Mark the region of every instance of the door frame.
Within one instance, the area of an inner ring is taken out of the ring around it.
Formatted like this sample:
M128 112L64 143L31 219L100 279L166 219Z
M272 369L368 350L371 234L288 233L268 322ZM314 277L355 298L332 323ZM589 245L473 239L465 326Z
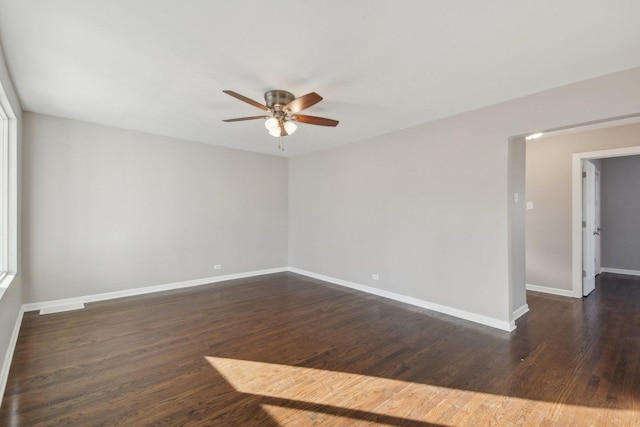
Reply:
M583 254L582 237L582 220L583 216L582 187L582 160L588 160L635 155L640 155L640 146L629 147L589 152L575 153L572 156L572 170L571 174L572 178L572 296L576 298L582 298L582 258Z

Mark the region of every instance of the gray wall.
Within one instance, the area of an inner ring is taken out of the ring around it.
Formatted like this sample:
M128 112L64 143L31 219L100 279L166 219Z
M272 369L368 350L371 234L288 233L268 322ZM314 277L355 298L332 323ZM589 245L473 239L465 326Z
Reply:
M0 82L9 102L18 121L18 145L17 149L18 181L18 192L17 197L18 201L17 212L17 235L16 237L18 249L16 256L15 265L17 274L13 281L0 298L0 356L3 369L2 374L8 374L8 366L4 365L9 361L7 353L9 349L12 333L18 317L22 303L22 275L20 251L21 223L21 211L20 207L21 199L21 172L20 168L21 162L21 140L22 110L12 83L5 63L3 51L0 46Z
M509 274L510 244L508 234L508 201L513 199L508 192L508 142L510 136L640 112L640 68L552 90L337 148L291 159L289 177L290 197L289 230L290 264L297 268L393 292L504 321L511 320L510 300L515 293ZM371 280L372 272L380 275L380 281Z
M475 145L468 143L474 140L474 127L467 123L456 126L457 119L450 119L318 153L290 159L290 256L294 267L506 321L508 308L507 193L507 136L503 139L495 134ZM490 250L477 250L483 243L490 246ZM372 281L372 273L379 274L380 281Z
M24 206L25 211L24 260L27 283L25 302L39 302L277 267L287 266L287 159L279 157L246 152L25 112L24 122L25 170ZM222 270L214 270L214 264L222 264Z
M633 156L605 159L601 160L601 194L602 256L602 267L629 270L640 271L640 156ZM638 145L640 145L640 126L636 135Z
M572 153L577 153L635 146L640 146L640 124L626 125L542 138L527 143L527 200L534 203L534 210L527 210L526 239L527 284L565 290L572 290L572 277L571 182Z

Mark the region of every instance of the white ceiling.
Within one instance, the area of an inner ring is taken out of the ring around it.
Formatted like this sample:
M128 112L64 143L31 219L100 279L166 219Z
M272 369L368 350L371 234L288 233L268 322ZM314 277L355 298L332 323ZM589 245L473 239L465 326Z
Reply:
M301 124L297 133L285 139L287 156L297 155L359 140L581 80L640 66L640 0L461 0L445 1L409 0L318 1L300 0L258 1L166 0L0 0L0 37L10 72L25 110L230 147L278 155L277 143L259 120L224 124L221 119L257 115L262 111L222 93L227 88L261 102L266 89L285 89L299 96L315 90L325 99L303 113L341 120L337 129Z

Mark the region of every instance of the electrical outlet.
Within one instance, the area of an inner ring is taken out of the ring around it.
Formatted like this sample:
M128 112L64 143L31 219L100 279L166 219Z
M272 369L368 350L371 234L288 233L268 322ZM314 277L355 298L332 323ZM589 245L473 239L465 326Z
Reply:
M377 274L372 274L372 279L375 280L379 280L379 275Z
M219 270L221 269L221 265L220 264L216 264L215 266L214 264L214 270Z

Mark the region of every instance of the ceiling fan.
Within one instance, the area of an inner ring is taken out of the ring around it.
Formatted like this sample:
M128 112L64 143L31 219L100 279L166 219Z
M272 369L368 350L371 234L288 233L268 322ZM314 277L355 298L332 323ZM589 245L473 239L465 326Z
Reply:
M316 104L324 98L314 92L305 95L297 98L288 91L280 90L273 90L267 91L264 95L266 105L260 103L230 90L224 90L223 92L242 101L261 109L269 113L269 115L264 115L238 118L223 120L225 122L231 122L262 119L265 120L265 126L271 135L275 137L287 136L293 134L297 128L295 122L317 125L334 127L338 125L339 121L331 119L320 117L298 114L299 112Z

